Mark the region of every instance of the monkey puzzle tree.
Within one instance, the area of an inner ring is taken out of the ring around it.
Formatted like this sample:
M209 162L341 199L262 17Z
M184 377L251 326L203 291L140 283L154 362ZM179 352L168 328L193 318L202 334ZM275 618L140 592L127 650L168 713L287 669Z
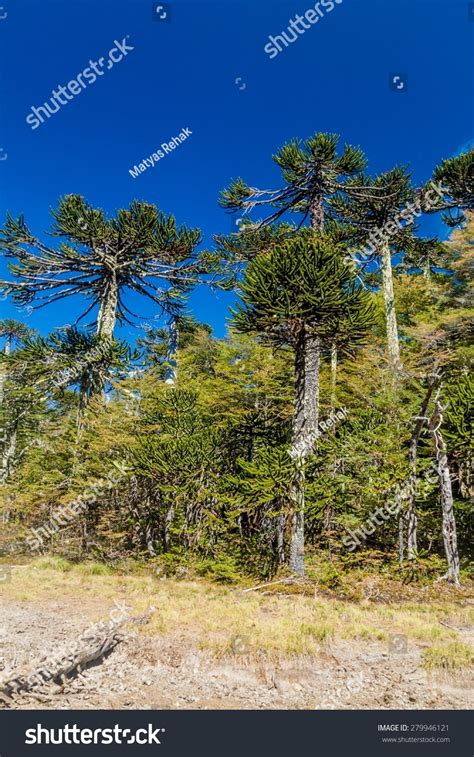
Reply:
M451 475L448 462L447 448L442 429L444 415L447 405L443 405L441 401L442 384L437 390L434 402L434 408L429 421L429 428L434 444L440 488L440 498L442 513L442 533L448 569L443 578L457 585L460 583L460 561L458 549L456 521L455 516Z
M83 295L89 303L81 318L98 306L97 335L112 338L116 321L128 321L128 316L134 315L125 303L125 292L133 291L149 299L165 312L178 312L184 292L196 282L199 274L205 272L205 264L195 256L194 251L201 238L199 230L177 227L174 216L166 216L153 205L135 200L128 210L119 210L114 218L108 219L102 210L94 208L78 195L68 195L60 200L58 208L53 211L54 222L51 234L62 239L56 249L48 246L30 232L23 217L16 220L9 216L4 227L0 232L0 247L6 257L17 261L9 265L14 280L0 282L1 288L19 304L37 303L35 307L41 307L74 295Z
M83 333L74 328L56 331L47 338L31 336L25 337L22 346L7 355L2 355L0 370L4 369L8 376L6 401L1 409L5 429L0 471L0 482L6 481L14 466L23 446L36 444L39 429L38 412L42 412L45 420L61 400L67 388L78 387L78 398L72 405L76 420L77 433L80 430L85 410L92 396L99 393L111 376L116 379L123 378L130 362L135 357L128 345L113 339L106 339L93 334Z
M422 192L423 210L428 213L447 211L443 215L443 219L448 226L455 227L465 222L465 211L474 211L474 148L460 155L443 161L440 166L436 167L431 180ZM426 202L426 197L430 187L433 183L437 184L443 194L438 194L438 201L434 203L432 201ZM454 216L453 211L457 211Z
M457 482L461 495L467 499L474 501L474 429L473 418L474 396L474 378L471 374L462 372L460 375L453 377L453 383L446 388L450 401L445 414L446 425L445 432L450 460L456 471L454 478Z
M264 190L249 186L240 178L231 182L230 186L221 193L220 204L229 211L243 210L245 214L262 207L270 208L271 212L256 225L262 227L276 222L287 212L303 214L301 225L308 219L314 233L322 234L325 222L330 208L328 201L333 194L344 189L346 180L358 173L365 167L366 160L360 148L346 145L340 155L337 151L339 136L334 134L316 133L305 141L293 140L282 147L272 158L282 171L283 186L276 190ZM305 341L306 379L304 399L306 422L313 432L318 428L318 393L317 377L319 370L321 343L318 334L308 332L303 337ZM246 227L242 226L242 235L246 234Z
M155 328L148 326L144 329L146 335L137 340L137 346L144 350L145 363L149 366L161 366L165 383L170 384L175 384L178 376L178 351L187 346L197 334L202 332L208 335L212 334L212 328L206 324L198 322L192 315L181 314L171 318L167 328Z
M0 444L2 448L0 471L0 483L6 480L12 468L16 453L19 424L25 413L24 402L24 391L18 391L18 381L10 381L9 390L5 398L5 388L9 379L9 367L7 358L11 353L11 345L20 345L33 336L34 331L22 323L13 319L5 319L0 322L0 339L4 339L3 358L0 362Z
M1 335L7 340L4 349L0 356L0 485L5 482L13 470L22 447L29 443L32 429L37 427L40 413L45 411L45 402L41 392L34 387L29 386L24 375L24 366L20 367L16 361L16 356L33 336L33 331L20 322L5 319L0 325ZM12 344L17 344L17 349L11 350Z
M304 462L315 440L316 431L306 413L305 398L308 379L307 351L312 348L312 342L307 340L308 335L324 340L330 339L332 330L341 318L354 324L354 339L361 341L374 316L368 293L359 286L350 267L344 261L342 252L330 239L316 238L308 230L268 253L257 256L248 266L240 290L242 302L233 313L235 328L242 333L259 333L277 345L290 345L294 353L294 410L292 426L291 453L297 468L292 489L289 566L295 573L304 574ZM319 370L312 378L316 395L319 391Z
M12 344L22 344L26 338L30 337L34 333L33 330L21 322L13 319L5 319L0 321L0 339L5 339L4 348L4 354L9 354L11 349Z
M5 340L3 349L4 355L9 355L11 350L12 344L21 344L29 337L33 335L34 331L22 323L13 319L5 319L0 321L0 338ZM2 403L4 386L6 378L6 366L4 362L0 366L0 406Z
M76 327L57 330L47 337L39 337L27 339L22 348L18 349L11 358L12 365L22 369L23 377L40 390L52 397L70 387L77 386L79 390L79 415L83 412L92 396L100 392L111 375L118 379L125 376L131 361L137 356L125 342L79 331Z
M415 214L410 205L415 199L416 195L411 183L411 179L404 168L396 167L375 177L360 175L349 180L346 194L337 194L331 201L331 205L339 217L359 229L361 244L370 243L368 260L379 257L381 264L388 351L390 362L395 372L401 369L401 361L393 283L392 260L392 251L405 247L412 239L412 230Z
M431 283L431 277L433 272L433 268L442 268L446 266L447 259L449 252L448 247L437 238L420 238L414 237L405 247L402 267L410 272L414 269L420 269L427 284Z
M285 222L263 226L246 219L239 227L239 231L226 235L215 235L214 239L217 244L216 255L222 260L231 265L234 271L239 268L239 264L243 266L257 255L271 250L280 245L295 234L298 230L297 226ZM235 276L232 283L235 284Z

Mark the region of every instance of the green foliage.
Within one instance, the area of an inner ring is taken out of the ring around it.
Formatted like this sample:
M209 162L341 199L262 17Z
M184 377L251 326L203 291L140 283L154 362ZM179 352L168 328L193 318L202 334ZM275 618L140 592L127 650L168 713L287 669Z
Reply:
M61 199L57 209L53 211L54 223L50 234L62 240L57 248L47 246L31 233L22 217L16 220L9 216L4 227L0 232L0 246L6 257L15 260L9 266L13 280L1 282L2 289L13 297L14 301L23 305L36 302L41 306L75 295L83 295L89 302L88 313L95 305L111 307L120 320L127 320L130 312L123 299L124 289L132 290L146 297L164 309L173 312L180 308L183 294L205 268L193 256L194 249L200 240L200 231L177 227L174 217L165 215L149 203L134 201L128 210L119 210L115 218L107 219L102 210L93 208L79 195L67 195Z
M428 212L447 210L442 218L449 227L456 227L465 222L466 218L464 211L474 211L474 149L457 156L444 160L440 166L435 169L432 180L442 187L444 191L444 197L433 207L429 208Z
M409 447L429 378L440 374L442 410L441 431L446 442L462 563L467 564L472 536L472 276L473 242L471 152L446 162L433 174L447 189L438 210L462 213L462 222L447 243L416 238L414 221L389 238L394 257L394 291L404 368L395 387L387 365L380 274L349 264L373 231L396 218L402 206L424 195L415 191L406 168L397 168L375 177L361 175L366 162L359 148L338 149L337 136L319 133L305 141L290 141L273 157L282 175L282 188L267 193L237 180L221 196L225 209L245 211L239 233L216 238L217 250L195 254L200 232L177 227L175 220L149 204L136 202L110 219L75 194L63 198L54 214L55 249L34 238L23 220L9 218L0 235L0 245L11 264L12 279L2 285L18 304L44 304L76 294L83 296L86 310L99 306L98 322L109 317L106 331L71 327L40 337L19 321L0 321L0 424L2 552L28 553L31 530L49 526L63 509L84 501L88 505L45 538L37 568L70 570L74 560L87 577L129 564L154 569L157 575L204 576L223 583L286 575L296 478L304 490L308 574L321 588L354 599L364 597L348 571L359 571L362 580L372 570L428 584L440 573L444 554L438 480L427 476L435 456L426 423L420 434L416 460L418 549L409 565L398 567L399 520L393 515L370 533L360 549L349 553L343 542L348 530L360 529L377 509L391 503L410 478ZM295 409L295 351L304 363L308 352L301 335L320 338L319 421L328 419L334 409L333 380L344 416L319 434L303 465L291 455ZM223 289L236 285L240 297L228 335L221 339L183 310L185 295L204 273L216 274ZM112 336L114 320L131 317L126 297L129 288L153 301L160 311L133 348ZM332 632L325 624L303 626L301 633L323 642ZM434 652L426 664L448 666L460 655ZM300 226L281 220L288 213L300 213ZM250 220L261 207L266 215L259 221ZM337 374L329 359L337 348ZM159 321L164 311L171 321Z
M228 188L221 192L220 205L230 212L242 210L248 213L255 209L269 208L268 215L257 225L262 226L272 224L287 212L301 212L305 218L314 213L314 204L316 199L325 206L329 196L344 189L346 179L358 174L365 166L366 160L360 148L346 145L339 156L337 152L339 136L334 134L316 133L304 141L294 140L283 146L272 158L282 171L283 186L279 189L271 191L248 186L243 179L233 180ZM247 231L244 227L243 234Z
M344 262L341 248L334 245L331 238L317 239L309 233L302 233L267 254L256 257L248 266L244 281L240 288L243 305L238 305L234 312L234 324L238 331L264 333L277 343L294 345L300 325L305 324L312 332L327 338L340 326L350 331L353 342L362 341L373 316L373 309L369 294L356 283L351 267Z

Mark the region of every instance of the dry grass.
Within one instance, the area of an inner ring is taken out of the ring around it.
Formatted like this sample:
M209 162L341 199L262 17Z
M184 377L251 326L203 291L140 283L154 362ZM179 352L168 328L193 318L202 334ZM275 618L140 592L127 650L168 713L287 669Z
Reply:
M360 639L385 641L393 634L403 634L415 642L446 642L449 646L434 646L426 654L426 665L436 666L435 659L444 659L440 650L451 650L446 659L457 659L459 650L452 652L458 640L457 628L466 628L474 621L474 609L460 606L455 597L437 602L385 604L364 601L357 603L317 596L299 595L290 596L264 595L258 592L243 593L241 589L213 584L203 581L181 581L159 578L153 575L118 575L98 564L90 563L76 566L57 558L41 558L28 565L14 568L11 581L0 584L0 597L29 602L60 602L63 596L76 603L84 614L85 622L106 619L114 601L126 602L132 615L141 615L155 607L149 624L140 628L141 633L164 636L175 635L191 638L201 647L221 656L229 652L235 639L244 640L245 649L250 654L263 653L275 657L319 654L334 639Z
M474 667L474 649L469 645L459 641L455 641L447 644L437 644L424 651L423 656L423 664L426 669L432 671L447 671L451 672L458 671L466 671Z

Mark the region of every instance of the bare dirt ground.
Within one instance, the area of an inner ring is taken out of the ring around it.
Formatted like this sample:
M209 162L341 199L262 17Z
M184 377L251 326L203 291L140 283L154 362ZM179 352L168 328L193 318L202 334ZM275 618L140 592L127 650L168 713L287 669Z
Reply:
M217 654L209 643L209 630L194 626L192 634L184 621L180 629L179 607L172 623L157 625L145 619L125 626L122 642L107 656L61 685L51 682L29 693L18 694L6 706L16 709L129 709L236 709L251 708L318 709L322 708L381 709L385 708L408 709L465 709L473 706L473 677L467 672L430 674L422 667L422 651L431 645L431 641L408 638L405 647L396 652L393 639L334 638L321 644L316 654L271 655L248 642L248 637L237 638L224 654ZM13 675L34 670L41 658L55 653L83 633L85 628L100 617L106 617L113 603L99 595L66 591L60 596L55 588L54 596L28 596L31 592L2 595L0 611L0 683ZM279 611L279 598L251 600L265 618ZM473 640L469 627L459 627L455 632L446 628L441 631L464 641ZM172 602L173 590L170 585L167 596ZM97 582L102 578L94 576L89 580Z

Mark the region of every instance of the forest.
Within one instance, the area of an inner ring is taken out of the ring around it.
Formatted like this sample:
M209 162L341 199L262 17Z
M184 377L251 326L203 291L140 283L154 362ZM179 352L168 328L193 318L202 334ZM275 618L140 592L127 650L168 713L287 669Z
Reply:
M474 252L474 149L444 160L420 186L414 183L409 166L396 166L378 175L370 174L366 154L331 134L317 133L285 143L272 158L280 173L280 185L270 189L250 186L244 178L231 179L215 202L238 221L230 234L216 234L212 245L203 250L201 230L180 225L179 208L171 216L146 201L138 201L110 216L77 194L59 198L48 229L30 229L27 209L18 219L8 215L0 234L0 249L11 273L0 283L2 298L18 305L19 319L1 319L0 404L0 555L8 556L58 555L74 562L93 561L107 565L139 563L158 567L168 575L204 575L220 582L271 580L282 575L300 582L313 575L334 586L354 569L395 575L406 581L445 581L458 586L468 579L472 545L473 448L472 443L472 268ZM209 324L197 320L189 306L189 296L196 286L235 293L225 338L216 338ZM75 324L44 335L34 329L35 311L59 302ZM422 237L419 226L428 215L440 218L440 237ZM123 323L137 327L133 345L116 334Z

